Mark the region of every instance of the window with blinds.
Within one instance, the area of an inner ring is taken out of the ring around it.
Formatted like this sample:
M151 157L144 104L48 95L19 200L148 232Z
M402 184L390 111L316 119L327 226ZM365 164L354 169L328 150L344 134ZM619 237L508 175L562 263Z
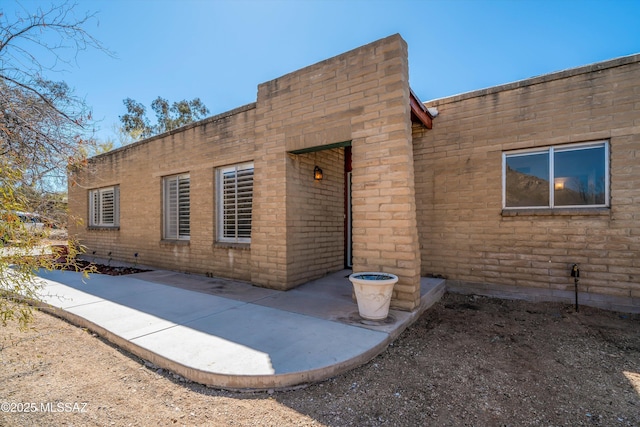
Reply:
M189 240L190 236L190 179L188 174L183 174L163 178L163 238L170 240Z
M217 169L217 211L218 215L217 226L218 242L249 243L251 238L252 212L254 167L253 163L246 163Z
M94 227L119 227L119 186L112 186L89 191L89 226Z

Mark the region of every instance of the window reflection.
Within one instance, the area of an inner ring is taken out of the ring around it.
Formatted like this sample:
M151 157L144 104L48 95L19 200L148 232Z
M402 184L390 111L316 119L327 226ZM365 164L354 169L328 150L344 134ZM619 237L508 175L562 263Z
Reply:
M506 205L510 207L528 207L549 206L549 155L546 153L519 155L507 157L506 162Z
M559 207L604 206L608 205L607 194L608 177L607 152L608 146L606 142L601 144L564 146L504 155L504 193L505 207Z
M556 151L554 154L555 176L554 194L555 206L601 205L605 203L605 180L604 147L594 147L579 150Z

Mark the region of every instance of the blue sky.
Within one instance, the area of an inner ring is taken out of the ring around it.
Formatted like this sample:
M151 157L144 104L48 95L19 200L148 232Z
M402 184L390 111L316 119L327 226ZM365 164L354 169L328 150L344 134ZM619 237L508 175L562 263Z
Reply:
M81 52L75 66L50 77L56 80L64 80L92 107L94 117L100 121L99 139L115 138L113 128L126 111L122 99L130 97L148 106L158 96L174 101L199 97L214 115L255 101L259 84L397 32L409 43L410 84L418 97L425 101L640 52L640 0L591 1L587 0L342 0L78 0L77 12L97 12L97 20L91 22L86 29L115 54L115 58L96 51ZM19 7L29 10L48 7L52 1L21 0L17 6L12 0L2 0L1 8L6 14Z

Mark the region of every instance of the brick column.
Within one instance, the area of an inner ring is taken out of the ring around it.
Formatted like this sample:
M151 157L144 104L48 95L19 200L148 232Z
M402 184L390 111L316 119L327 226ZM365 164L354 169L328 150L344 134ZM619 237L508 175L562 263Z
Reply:
M369 101L363 114L352 119L353 135L352 146L353 160L352 186L354 271L381 271L399 275L399 283L395 286L392 300L392 307L408 310L416 309L420 298L420 255L416 216L412 138L410 110L410 91L408 81L408 59L406 43L398 37L376 48L376 56L384 58L377 66L377 87L370 89L377 95L368 97Z

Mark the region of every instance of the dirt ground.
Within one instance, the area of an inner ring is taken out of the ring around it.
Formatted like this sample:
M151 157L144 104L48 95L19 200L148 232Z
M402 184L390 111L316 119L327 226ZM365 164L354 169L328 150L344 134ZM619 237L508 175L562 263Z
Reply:
M289 391L239 393L220 391L187 381L117 349L94 334L46 314L37 312L35 330L23 334L10 327L0 329L0 426L66 425L83 426L156 426L174 425L197 426L470 426L640 426L640 315L620 314L581 306L579 314L570 306L551 303L531 303L448 294L396 340L387 350L364 366L324 382Z

